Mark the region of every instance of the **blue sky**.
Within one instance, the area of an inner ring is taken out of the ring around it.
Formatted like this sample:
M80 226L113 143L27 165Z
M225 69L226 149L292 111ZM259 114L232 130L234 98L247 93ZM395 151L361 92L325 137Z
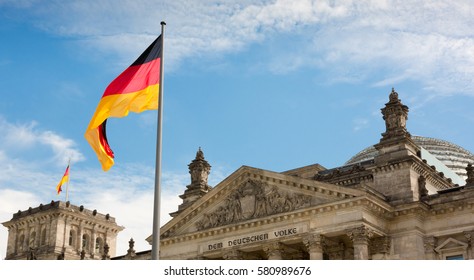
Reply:
M130 237L135 239L137 250L151 249L143 239L151 235L157 111L151 111L108 121L108 137L117 162L108 173L102 171L94 153L82 136L106 86L138 56L160 33L160 21L166 20L163 147L163 223L181 202L178 197L190 181L187 167L200 146L211 166L210 184L215 185L242 165L277 171L283 171L315 163L331 168L341 165L360 150L378 142L385 127L379 111L388 100L388 94L394 86L403 103L410 107L408 129L412 134L443 139L474 152L474 114L472 110L474 98L474 4L470 0L396 1L245 1L113 1L82 1L0 0L0 221L8 221L15 212L63 198L53 192L71 158L70 200L74 204L112 214L125 229L119 236L117 254L125 254ZM6 253L7 231L3 226L0 230L0 255L2 260Z

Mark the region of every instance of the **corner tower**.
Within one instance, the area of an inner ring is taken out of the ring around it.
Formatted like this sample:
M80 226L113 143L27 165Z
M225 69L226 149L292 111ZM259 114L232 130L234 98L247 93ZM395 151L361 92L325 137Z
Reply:
M19 260L23 259L34 260L52 260L107 259L115 255L117 234L124 228L117 225L114 218L107 214L100 214L95 210L91 211L81 206L73 206L69 202L51 201L51 203L23 211L18 211L11 220L1 224L8 228L7 260Z
M398 93L392 88L389 98L389 102L381 110L386 128L379 143L374 146L378 153L374 158L375 167L373 170L374 184L374 188L383 194L394 204L407 203L420 200L426 195L435 193L436 191L450 188L454 186L453 182L446 178L442 172L438 172L434 166L429 166L426 161L421 158L420 148L413 140L406 127L406 122L408 118L408 107L404 105L398 97Z
M398 93L393 88L389 96L389 102L385 104L385 107L381 109L386 128L379 143L375 147L378 151L378 155L375 159L377 163L381 163L408 156L414 156L419 155L420 149L411 138L411 134L407 130L406 125L408 117L408 107L402 103L398 97Z

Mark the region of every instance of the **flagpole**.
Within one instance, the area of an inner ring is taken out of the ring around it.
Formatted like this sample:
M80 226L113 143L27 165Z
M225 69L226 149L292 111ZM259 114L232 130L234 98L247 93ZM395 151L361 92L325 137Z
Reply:
M159 260L160 244L160 208L161 186L161 161L162 139L162 131L163 109L163 97L164 75L163 67L164 63L164 31L166 23L163 20L161 23L161 44L160 67L160 82L159 86L158 107L157 141L156 152L155 180L154 201L153 223L152 246L152 253L151 260Z
M67 203L68 199L68 191L69 187L70 175L70 168L71 170L70 166L71 158L69 158L67 167L68 169L68 175L66 187L66 195L65 200Z

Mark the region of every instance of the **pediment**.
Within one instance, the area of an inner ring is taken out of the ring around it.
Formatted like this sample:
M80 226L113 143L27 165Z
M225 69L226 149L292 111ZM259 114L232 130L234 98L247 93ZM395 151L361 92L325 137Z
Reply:
M468 244L464 242L460 241L450 237L437 247L435 249L436 252L440 252L448 250L457 249L466 249L468 246Z
M262 218L300 210L306 208L355 197L364 194L361 191L321 182L244 166L239 169L216 186L209 192L167 223L161 230L163 238L232 225Z
M203 214L201 219L196 222L196 226L197 230L201 230L230 224L242 221L259 218L279 213L288 212L310 206L315 203L323 203L326 199L318 199L308 194L281 190L282 189L257 180L249 179L237 188L222 202L220 206L208 212Z

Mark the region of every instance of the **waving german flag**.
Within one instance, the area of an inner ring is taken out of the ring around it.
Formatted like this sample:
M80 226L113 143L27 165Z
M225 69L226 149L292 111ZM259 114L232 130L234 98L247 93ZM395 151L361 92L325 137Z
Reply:
M114 163L114 154L109 146L106 135L106 122L109 117L122 117L127 116L130 111L138 113L147 110L154 110L158 109L158 99L162 45L161 35L138 57L139 58L109 84L104 93L100 101L85 133L85 137L97 155L104 171L108 171Z
M58 195L60 194L62 190L62 186L67 182L69 181L69 165L68 165L63 176L60 181L56 187L56 191Z

